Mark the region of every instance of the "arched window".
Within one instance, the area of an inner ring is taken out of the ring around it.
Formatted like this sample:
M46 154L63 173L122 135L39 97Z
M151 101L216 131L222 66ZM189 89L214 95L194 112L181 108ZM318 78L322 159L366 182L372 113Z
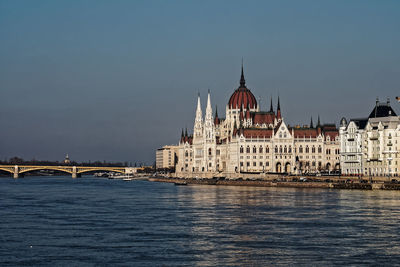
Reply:
M284 149L284 153L287 153L287 148L285 144Z
M280 145L279 149L279 153L282 153L282 145Z
M256 146L253 146L253 153L256 153L257 151Z
M250 147L248 145L246 148L246 153L250 153Z
M185 157L188 157L188 152L186 150L185 155Z
M307 145L305 151L306 149L306 153L309 153L309 147Z
M303 153L303 147L301 145L299 148L299 153Z
M315 153L315 147L313 145L312 149L312 153Z
M266 153L269 153L269 146L267 146L266 149Z
M318 153L322 153L322 147L320 145L318 148Z
M261 145L259 148L259 153L263 153L263 147Z
M278 153L278 148L279 147L275 146L275 153Z
M240 148L240 153L243 153L244 151L244 149L242 145Z
M292 153L292 149L291 146L289 146L288 153Z
M211 156L212 154L212 149L210 147L208 150L208 155Z

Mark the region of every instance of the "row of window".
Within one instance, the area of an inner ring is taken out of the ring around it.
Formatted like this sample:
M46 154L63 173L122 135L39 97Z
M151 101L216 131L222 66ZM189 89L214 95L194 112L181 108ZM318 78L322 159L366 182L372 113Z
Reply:
M275 145L275 150L274 148L275 153L292 153L292 148L290 145L289 147L280 145L279 147ZM306 153L310 153L310 149L307 145L303 151L303 146L299 146L299 153ZM312 145L311 149L311 153L316 153L316 147ZM246 153L251 153L251 151L250 146L246 146ZM257 154L257 150L256 146L253 146L252 152ZM261 145L258 150L262 154L264 149ZM244 153L244 148L242 145L240 148L240 153ZM318 153L322 153L322 148L320 145L318 148ZM339 155L340 151L339 149L335 149L334 153ZM327 149L325 154L331 154L331 149ZM268 145L265 149L265 153L269 153L269 148ZM296 148L294 148L294 152L296 153Z

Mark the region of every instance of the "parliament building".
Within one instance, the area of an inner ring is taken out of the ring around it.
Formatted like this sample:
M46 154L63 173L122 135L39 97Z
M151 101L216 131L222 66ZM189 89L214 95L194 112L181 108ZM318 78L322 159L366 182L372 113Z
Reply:
M270 109L266 111L261 111L256 99L251 91L246 85L242 66L239 86L230 97L225 110L226 118L219 117L217 110L212 109L210 92L208 92L207 102L204 117L199 94L198 98L192 135L182 131L179 144L176 148L176 159L175 174L179 177L209 177L222 176L230 174L251 173L280 173L297 174L331 172L340 169L340 147L339 132L335 124L321 124L319 117L315 127L311 119L311 124L302 127L298 126L291 127L286 124L280 104L279 97L275 110L271 99Z

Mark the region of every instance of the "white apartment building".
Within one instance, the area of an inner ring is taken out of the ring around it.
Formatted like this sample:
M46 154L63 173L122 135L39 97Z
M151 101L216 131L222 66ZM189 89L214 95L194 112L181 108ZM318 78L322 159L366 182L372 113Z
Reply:
M396 158L399 150L396 146L399 133L398 130L398 118L395 112L390 105L389 99L386 103L381 103L377 100L375 106L367 118L359 119L350 119L348 123L345 118L342 118L339 129L340 141L340 162L342 175L369 175L374 176L393 175L398 174L399 169L396 165L400 163Z
M157 169L161 169L174 168L175 166L175 159L178 146L170 145L166 145L161 148L157 149L156 154L156 167Z
M364 174L372 176L399 176L400 172L400 116L388 116L390 117L373 118L369 120L366 126L364 136L364 145L363 143L365 159L364 160Z

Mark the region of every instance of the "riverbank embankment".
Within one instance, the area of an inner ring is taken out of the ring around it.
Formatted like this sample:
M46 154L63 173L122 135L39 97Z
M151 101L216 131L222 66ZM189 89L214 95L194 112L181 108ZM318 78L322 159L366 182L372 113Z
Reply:
M162 177L149 178L149 181L158 182L173 183L177 185L216 185L239 186L271 187L280 187L303 188L317 188L346 189L369 190L400 190L400 183L383 182L379 181L368 182L365 180L352 180L348 179L344 180L332 180L328 179L324 180L318 179L315 181L311 178L307 178L300 180L296 178L289 179L257 180L242 180L244 179L232 180L215 178L211 179L176 178Z

